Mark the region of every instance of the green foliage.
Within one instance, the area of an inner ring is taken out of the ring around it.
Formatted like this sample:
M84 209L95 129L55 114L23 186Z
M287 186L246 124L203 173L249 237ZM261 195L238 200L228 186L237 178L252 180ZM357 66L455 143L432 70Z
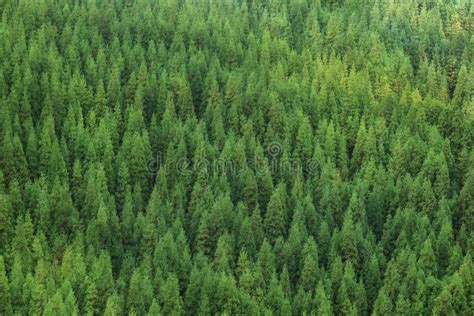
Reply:
M352 0L107 1L0 1L0 237L0 315L263 315L472 315L474 300L474 101L472 1Z
M12 312L11 300L10 293L10 288L8 280L5 269L4 257L0 255L0 292L1 310L2 314L11 314Z

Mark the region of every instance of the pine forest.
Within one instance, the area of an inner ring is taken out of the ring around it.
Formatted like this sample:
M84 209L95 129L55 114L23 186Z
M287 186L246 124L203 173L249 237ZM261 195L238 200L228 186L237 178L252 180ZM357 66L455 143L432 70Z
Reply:
M229 315L443 315L474 315L474 12L472 0L0 0L0 315Z

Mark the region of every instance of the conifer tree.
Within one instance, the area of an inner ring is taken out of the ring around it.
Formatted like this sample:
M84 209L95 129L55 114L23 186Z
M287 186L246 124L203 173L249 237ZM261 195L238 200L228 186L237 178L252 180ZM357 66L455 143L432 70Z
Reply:
M1 312L5 314L10 314L12 313L12 309L10 293L10 288L8 280L5 269L4 257L0 255L0 292L1 308Z
M285 232L286 207L285 203L284 188L284 184L280 184L275 191L272 196L268 204L266 213L265 214L264 225L265 233L270 243L274 243L279 236L283 236Z
M162 309L162 313L166 315L170 314L179 315L183 314L184 310L183 309L183 305L181 297L180 297L178 281L176 275L170 274L161 288L160 292L160 296L159 296L161 300L163 305Z

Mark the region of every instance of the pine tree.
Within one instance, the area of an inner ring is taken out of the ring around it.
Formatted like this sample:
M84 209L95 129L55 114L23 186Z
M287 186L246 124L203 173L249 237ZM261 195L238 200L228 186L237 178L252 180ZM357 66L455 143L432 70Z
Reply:
M99 306L99 300L96 286L93 282L88 280L89 281L87 286L86 295L85 313L88 315L93 315L97 313L98 313L100 307Z
M66 314L66 307L64 303L62 298L61 293L57 292L49 301L46 305L44 310L44 314L51 315L57 315L57 316Z
M87 291L87 296L89 296L89 290L91 296L92 301L91 310L95 310L95 308L101 311L105 307L107 299L111 293L113 293L115 286L113 277L112 272L112 265L110 256L107 252L103 251L95 261L92 266L91 275L93 279L91 282Z
M318 315L333 315L332 311L331 302L326 295L324 287L322 281L319 281L316 288L314 299L314 304L316 311Z
M303 265L301 272L301 274L300 283L304 290L306 291L310 291L314 288L314 284L318 283L317 282L318 269L316 261L312 256L308 254L304 260Z
M210 304L208 296L205 294L204 294L201 299L199 306L198 313L197 315L202 316L211 314Z
M256 254L256 244L254 236L255 231L252 229L252 225L251 220L249 217L245 217L245 218L241 225L238 237L238 245L239 249L244 250L245 250L248 255L252 258L254 258Z
M185 302L185 307L186 313L196 314L199 303L199 296L201 289L200 290L201 282L201 277L198 268L194 266L191 271L189 284L186 290L184 302Z
M367 262L366 260L366 266L364 270L364 281L367 294L367 298L369 309L369 313L371 310L379 292L381 285L381 280L379 262L377 257L374 253Z
M455 309L454 308L452 304L452 296L447 287L446 286L436 298L434 302L433 313L433 315L456 315Z
M162 309L162 313L166 315L170 315L171 314L176 315L180 315L184 313L182 300L180 296L178 280L175 274L170 274L161 288L160 293L160 298L163 305Z
M279 284L277 279L273 276L270 282L268 293L265 300L267 305L274 315L275 314L280 315L284 315L290 312L288 309L288 302L284 295L280 284Z
M271 280L271 276L272 276L276 269L275 264L275 257L272 251L270 244L265 239L262 244L262 245L258 254L257 264L260 268L262 274L265 281Z
M312 135L313 135L311 126L307 117L303 116L301 124L299 126L296 138L295 151L296 158L300 160L301 166L306 167L306 166L311 158L313 153L312 142Z
M153 292L151 283L148 276L142 274L143 272L139 269L135 269L131 277L130 281L130 285L128 291L127 302L130 308L134 310L137 314L143 314L147 311L152 300Z
M438 261L438 265L440 269L440 271L444 271L448 267L451 250L450 250L452 243L452 229L450 224L447 223L442 226L437 242Z
M112 294L112 295L108 297L104 313L104 315L110 316L117 315L121 313L120 299L117 294Z
M257 249L260 248L261 245L263 241L264 236L264 232L262 222L260 210L257 205L257 207L253 210L251 218L251 227Z
M184 74L178 74L173 78L173 82L175 99L175 103L177 106L178 112L178 116L183 120L193 116L194 112L193 102L190 85Z
M279 236L283 236L285 233L285 226L286 210L285 199L284 184L280 184L274 192L268 204L266 214L265 212L264 227L265 232L267 239L268 237L269 242L274 243Z
M22 268L21 258L19 255L15 255L13 262L11 273L10 282L11 304L13 310L21 310L23 305L22 299L23 291L23 286L25 279L22 271L23 267Z
M358 264L359 260L358 247L358 242L357 238L355 234L356 228L353 222L352 213L349 209L346 214L344 219L344 223L341 232L341 257L345 260L351 261L354 264Z
M418 261L423 270L424 270L425 274L432 275L437 275L437 271L438 265L436 261L436 259L432 246L431 240L427 239L424 243L422 248L420 252L420 256Z
M153 299L152 303L149 310L147 314L149 316L160 316L161 314L160 306L157 302L156 299Z
M6 195L0 192L0 236L3 241L0 247L3 253L5 253L9 242L12 231L13 225L12 220L13 222L13 213L11 209L11 206L8 199Z
M307 293L314 289L315 286L318 282L319 268L318 261L318 253L316 244L313 238L311 236L306 242L304 247L301 253L303 264L301 270L300 280L300 284Z
M12 313L12 309L10 293L10 287L8 281L8 280L5 269L4 257L0 255L0 303L1 301L0 308L0 312L3 314L8 315Z

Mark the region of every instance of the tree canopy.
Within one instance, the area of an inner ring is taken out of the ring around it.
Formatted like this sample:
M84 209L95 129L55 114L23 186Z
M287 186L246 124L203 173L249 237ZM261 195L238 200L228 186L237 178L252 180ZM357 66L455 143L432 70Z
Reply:
M472 315L474 308L474 39L471 0L224 0L115 0L111 1L41 0L0 0L0 267L0 315L358 315Z

